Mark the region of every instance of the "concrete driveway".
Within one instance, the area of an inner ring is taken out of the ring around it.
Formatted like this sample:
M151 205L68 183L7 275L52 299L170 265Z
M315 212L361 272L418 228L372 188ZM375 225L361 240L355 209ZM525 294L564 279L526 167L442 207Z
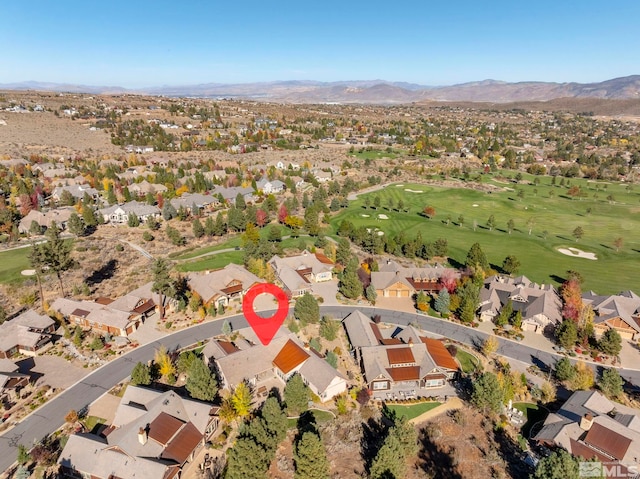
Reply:
M338 293L338 282L334 280L317 283L312 283L311 289L313 294L321 297L325 300L321 305L337 306L339 304L336 298L336 294Z
M35 386L48 385L57 389L66 389L82 379L93 371L79 366L60 357L56 356L45 355L32 358L27 358L17 362L21 373L30 374L34 377Z

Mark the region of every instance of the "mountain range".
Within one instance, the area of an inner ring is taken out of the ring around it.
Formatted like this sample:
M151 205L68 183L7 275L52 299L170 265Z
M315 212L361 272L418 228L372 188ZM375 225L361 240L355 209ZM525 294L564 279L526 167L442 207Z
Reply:
M505 103L523 101L547 101L559 98L590 98L623 100L640 99L640 74L593 83L516 82L512 83L494 80L488 80L445 86L426 86L403 82L389 82L382 80L326 82L312 81L284 81L235 84L210 83L193 85L153 87L136 89L130 89L114 86L97 86L34 82L0 84L0 90L35 90L100 94L144 94L176 97L239 98L288 103L323 103L402 104L427 101L474 102Z

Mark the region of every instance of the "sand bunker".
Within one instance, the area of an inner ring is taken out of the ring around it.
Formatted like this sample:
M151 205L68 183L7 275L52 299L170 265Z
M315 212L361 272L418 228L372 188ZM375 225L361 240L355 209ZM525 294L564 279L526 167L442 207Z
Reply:
M480 205L476 204L472 204L472 207L477 207Z
M581 249L570 247L572 248L558 248L559 252L568 256L577 257L592 260L597 260L597 257L595 253L587 252L580 250Z
M397 184L396 187L402 187L405 185L403 184Z
M385 214L378 214L378 219L385 220L389 219L389 217Z
M370 217L370 215L366 214L362 214L359 216L366 218Z
M421 190L414 190L405 188L404 191L408 192L417 193L423 193L423 191Z
M21 271L21 275L26 276L32 276L36 274L36 271L33 269L26 269L28 270L23 270Z
M377 234L379 236L383 236L384 234L384 232L382 231L378 231Z

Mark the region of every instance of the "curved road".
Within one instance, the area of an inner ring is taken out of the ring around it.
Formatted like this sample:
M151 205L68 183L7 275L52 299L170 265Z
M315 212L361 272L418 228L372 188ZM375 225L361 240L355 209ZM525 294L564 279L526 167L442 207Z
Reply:
M160 341L155 341L139 347L99 368L79 382L48 402L11 429L0 436L0 471L8 469L17 458L17 446L21 444L30 447L63 426L65 415L72 409L79 410L87 406L120 382L126 380L136 362L146 362L153 357L155 349L164 344L170 350L188 346L221 333L223 320L212 320L166 336ZM336 318L343 318L357 308L367 316L379 314L384 322L406 326L410 323L415 324L427 332L444 336L471 346L479 346L489 335L477 330L444 320L411 313L381 309L373 307L343 306L321 306L321 313L330 315ZM529 347L524 344L498 338L499 342L498 354L527 363L541 366L554 364L560 356ZM640 385L640 371L632 370L621 370L621 375L632 384ZM245 318L240 314L226 318L236 330L248 326ZM263 316L271 316L276 310L263 312Z

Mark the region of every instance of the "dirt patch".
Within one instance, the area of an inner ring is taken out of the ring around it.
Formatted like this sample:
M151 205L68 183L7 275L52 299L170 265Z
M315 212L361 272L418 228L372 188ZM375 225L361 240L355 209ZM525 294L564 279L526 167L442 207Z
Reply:
M529 472L523 462L516 442L510 432L495 431L493 422L468 407L464 407L457 412L437 417L423 427L419 432L420 450L418 467L433 479L445 478L484 479L490 477L528 477Z

